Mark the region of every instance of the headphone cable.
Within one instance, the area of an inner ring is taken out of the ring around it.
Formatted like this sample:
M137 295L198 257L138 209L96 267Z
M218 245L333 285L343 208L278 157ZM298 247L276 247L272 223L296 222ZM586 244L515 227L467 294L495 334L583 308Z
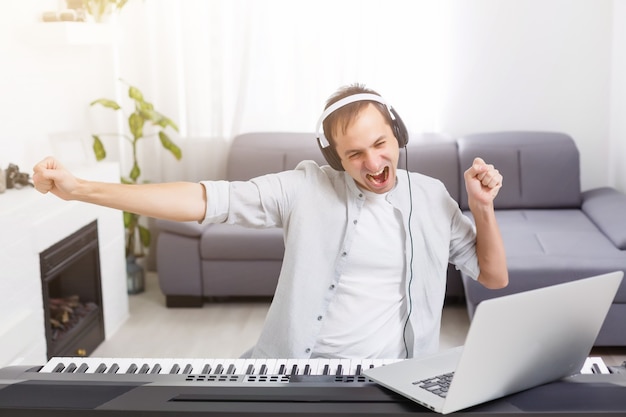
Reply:
M408 311L406 320L404 324L403 335L403 339L406 352L406 358L409 358L409 352L406 333L413 306L411 294L411 287L413 279L413 265L414 249L411 225L411 221L413 206L412 192L408 162L408 151L405 145L404 149L405 157L405 168L407 176L408 185L410 202L410 208L408 218L408 229L410 244L410 254L409 271L408 294Z

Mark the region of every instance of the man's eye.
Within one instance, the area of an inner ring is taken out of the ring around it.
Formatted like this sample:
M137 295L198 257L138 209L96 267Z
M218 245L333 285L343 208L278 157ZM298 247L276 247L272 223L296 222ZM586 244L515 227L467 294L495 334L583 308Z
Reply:
M353 154L349 154L348 158L350 159L354 159L358 158L360 154L358 153L351 153Z

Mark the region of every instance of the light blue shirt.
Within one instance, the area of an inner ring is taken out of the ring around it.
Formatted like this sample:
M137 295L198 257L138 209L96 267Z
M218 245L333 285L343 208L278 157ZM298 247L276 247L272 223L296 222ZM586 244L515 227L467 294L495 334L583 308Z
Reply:
M249 181L204 181L208 203L204 223L226 222L254 228L283 227L285 243L285 252L277 288L259 339L252 353L254 358L309 358L349 254L365 197L352 178L346 173L305 160L293 170L258 177ZM410 357L438 351L441 316L445 294L448 262L475 279L479 273L475 249L475 230L472 222L462 212L439 180L416 173L410 173L410 190L406 170L397 170L397 186L387 194L388 201L400 211L405 229L405 250L407 298L412 306L407 337Z

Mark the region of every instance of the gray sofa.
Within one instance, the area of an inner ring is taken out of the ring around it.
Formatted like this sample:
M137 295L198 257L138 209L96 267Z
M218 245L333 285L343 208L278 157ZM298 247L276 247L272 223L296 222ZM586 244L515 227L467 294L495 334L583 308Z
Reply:
M616 270L626 271L626 195L609 188L580 192L579 154L573 140L567 135L549 132L498 132L466 136L455 140L435 135L411 139L405 151L409 169L440 179L468 215L463 173L476 155L497 166L504 175L504 186L496 200L497 215L505 242L510 276L510 285L504 290L487 290L452 267L448 271L447 299L465 299L470 318L480 300ZM238 226L219 224L202 226L194 222L180 223L158 220L157 267L160 286L168 307L201 306L207 299L225 297L269 297L273 295L281 265L284 248L281 229L246 229ZM266 132L244 134L234 138L227 161L227 180L244 180L260 175L294 168L302 160L309 159L325 164L312 133L277 133ZM626 281L620 289L596 344L600 346L626 346ZM405 155L402 151L399 166L405 168Z

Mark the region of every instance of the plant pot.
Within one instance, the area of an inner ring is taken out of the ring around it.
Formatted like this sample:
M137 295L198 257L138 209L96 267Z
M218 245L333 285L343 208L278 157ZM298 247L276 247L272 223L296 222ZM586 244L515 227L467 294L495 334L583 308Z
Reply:
M142 293L145 289L145 272L143 267L137 261L136 257L131 255L127 257L126 261L127 281L127 290L128 294L137 294Z

